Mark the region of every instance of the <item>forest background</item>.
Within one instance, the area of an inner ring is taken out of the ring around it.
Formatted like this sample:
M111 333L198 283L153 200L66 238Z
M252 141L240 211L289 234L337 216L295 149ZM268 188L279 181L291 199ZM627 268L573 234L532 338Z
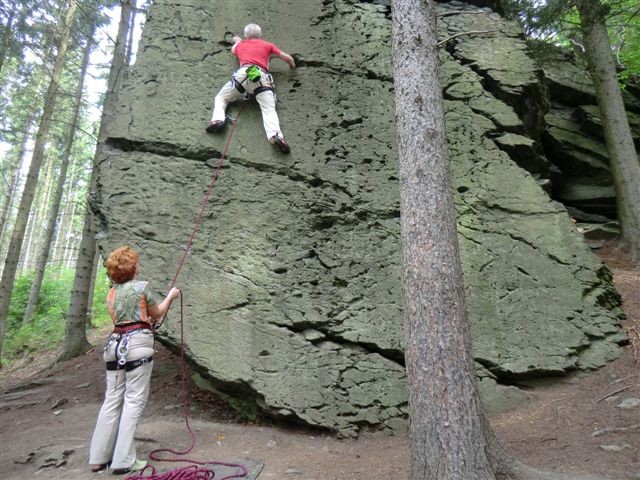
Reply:
M0 171L1 175L0 204L0 273L4 273L13 233L29 175L37 177L21 244L9 308L3 321L5 330L1 364L17 366L29 362L38 352L59 347L64 336L83 230L83 223L87 213L86 205L107 86L107 78L112 65L122 7L121 2L48 2L16 1L4 3L0 8L2 21L0 67ZM88 261L92 265L86 289L89 293L83 313L83 329L101 325L109 318L103 303L109 284L98 257L94 256ZM129 66L135 62L135 52L148 4L139 1L129 4L124 60ZM41 157L37 171L31 173L30 168L36 155Z

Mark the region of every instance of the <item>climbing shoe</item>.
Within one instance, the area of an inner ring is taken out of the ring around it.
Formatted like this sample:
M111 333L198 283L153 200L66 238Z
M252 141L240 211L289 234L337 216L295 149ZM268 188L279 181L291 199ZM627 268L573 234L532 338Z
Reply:
M224 127L224 122L219 120L215 120L217 121L212 121L205 129L207 133L215 133L221 131Z
M96 473L100 472L106 469L108 465L105 463L103 464L97 464L91 465L91 472Z
M145 469L148 463L147 461L143 460L136 459L131 467L118 469L113 469L112 472L115 475L122 475L127 474L133 472L140 471Z
M286 154L290 153L290 147L285 141L285 140L278 135L275 135L269 139L270 143L278 147L282 153Z

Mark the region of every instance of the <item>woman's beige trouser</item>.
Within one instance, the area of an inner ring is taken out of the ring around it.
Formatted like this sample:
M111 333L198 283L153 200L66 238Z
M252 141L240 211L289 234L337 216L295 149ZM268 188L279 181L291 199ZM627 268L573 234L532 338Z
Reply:
M99 414L91 443L89 463L93 465L111 463L111 469L130 468L136 460L136 451L134 437L136 427L147 401L152 367L152 363L147 363L127 372L123 369L117 370L107 370L105 399ZM127 362L152 356L154 351L154 343L153 334L148 330L139 330L129 334L127 352L125 358ZM123 345L112 340L105 349L104 356L105 362L116 360L116 348Z

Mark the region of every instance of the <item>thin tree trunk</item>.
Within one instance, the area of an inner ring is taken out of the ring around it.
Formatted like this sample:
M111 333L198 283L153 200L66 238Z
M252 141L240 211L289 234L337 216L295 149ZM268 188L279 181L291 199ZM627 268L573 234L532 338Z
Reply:
M1 354L7 317L17 269L17 264L22 247L22 240L26 227L30 209L32 204L39 173L43 158L45 142L50 128L62 71L70 37L71 26L77 4L71 1L65 15L61 30L61 38L51 79L45 99L45 104L36 139L31 163L8 250L2 277L0 281L0 356Z
M603 5L599 0L578 0L577 5L580 16L586 55L591 73L599 106L616 194L617 213L621 228L621 243L628 248L635 259L640 259L640 165L630 129L617 77L615 64L605 22L605 13Z
M71 171L63 197L62 202L62 209L56 230L54 244L52 248L52 257L54 265L64 265L62 251L66 242L66 236L70 226L70 221L69 216L72 211L72 203L75 198L75 193L77 177L79 158L75 158L72 162L71 167Z
M6 243L9 237L11 230L11 220L14 202L20 199L20 191L21 177L20 173L25 160L24 149L27 140L26 138L22 149L17 159L18 163L14 171L11 173L5 198L5 203L3 203L2 216L2 224L0 230L0 259L5 259L5 250L8 246ZM4 268L4 261L0 267L0 276Z
M2 210L0 213L0 237L4 243L5 234L8 230L8 221L12 206L18 195L18 189L20 181L20 172L24 162L31 129L35 121L37 111L38 95L34 95L29 109L29 113L21 134L22 142L19 150L16 156L16 162L10 174L8 182L8 188L5 194ZM40 83L39 81L36 91L40 91Z
M34 230L34 226L36 219L36 215L32 212L30 212L26 229L23 238L22 242L25 248L22 248L18 261L18 265L16 275L24 275L27 269L26 262L26 257L32 244L32 239ZM42 192L37 190L35 198L36 199L34 203L37 203L38 193Z
M72 268L75 257L73 253L75 251L77 243L74 222L78 205L80 201L80 194L75 190L71 199L71 204L69 207L69 212L66 214L67 218L67 226L63 240L63 248L60 259L67 268Z
M3 199L2 208L0 211L0 235L4 235L10 211L16 195L19 182L19 174L23 164L27 143L29 139L29 132L35 119L35 107L30 114L21 133L22 142L20 148L17 153L14 161L8 168L8 173L6 183L6 190L3 191Z
M0 73L2 69L5 59L7 55L7 46L11 37L12 32L13 22L16 12L16 5L14 4L10 14L4 27L3 32L1 43L0 54Z
M42 241L42 228L47 208L50 202L55 165L55 159L49 150L44 166L44 176L40 175L39 184L36 191L30 214L30 220L27 229L27 233L23 242L23 248L21 253L19 270L20 274L24 274L35 269L35 254L40 248Z
M128 31L126 52L126 56L125 61L126 65L131 65L131 61L133 44L134 33L135 21L137 10L136 0L126 0L123 5L126 4L128 9L128 25L129 23Z
M80 243L70 304L66 315L67 323L62 353L58 359L62 360L72 358L82 353L86 339L84 328L87 322L88 303L90 295L91 277L96 251L95 231L90 211L88 207L85 212L82 236ZM129 0L124 0L121 12L116 42L107 84L107 88L94 159L94 163L89 184L89 195L95 187L95 164L100 157L106 138L106 127L109 115L113 113L125 67L126 47L129 26L127 9L123 7Z
M76 157L72 165L72 171L69 181L69 187L65 190L65 194L63 200L64 207L59 222L59 228L57 229L56 240L54 250L54 264L69 267L67 263L67 245L70 240L69 238L73 229L73 225L75 212L75 206L78 195L77 191L79 187L78 183L81 171L84 167L83 160L81 157Z
M43 232L41 247L36 263L35 274L23 320L23 322L31 322L35 313L38 299L51 247L54 232L64 190L69 162L77 128L82 98L85 77L93 44L92 40L95 29L95 23L92 23L92 28L87 37L87 43L85 47L76 90L73 111L70 122L67 137L55 188L46 225ZM86 349L91 348L87 340Z
M93 304L95 292L95 288L97 277L98 268L99 266L100 254L97 248L94 247L96 251L93 262L93 267L91 275L91 285L90 283L88 302L87 327L89 328L93 327L93 317L94 313L93 308Z

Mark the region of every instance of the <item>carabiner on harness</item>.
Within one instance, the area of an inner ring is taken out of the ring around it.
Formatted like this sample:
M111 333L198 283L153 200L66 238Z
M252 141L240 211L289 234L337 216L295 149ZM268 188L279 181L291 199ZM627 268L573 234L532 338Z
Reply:
M125 334L121 339L116 348L116 354L117 360L119 365L124 366L126 363L126 356L128 352L128 347L129 335Z

